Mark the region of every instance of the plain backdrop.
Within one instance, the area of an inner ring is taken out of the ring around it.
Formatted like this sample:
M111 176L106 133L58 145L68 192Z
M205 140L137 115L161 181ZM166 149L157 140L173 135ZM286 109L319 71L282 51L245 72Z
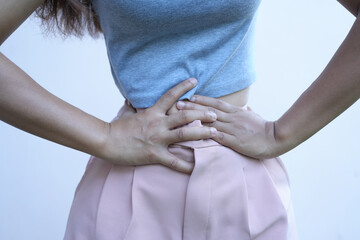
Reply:
M281 116L321 72L345 37L355 18L335 1L316 0L318 1L305 0L301 1L263 1L258 18L256 62L258 75L257 82L253 85L249 105L266 119L274 120ZM347 240L360 239L360 177L360 103L358 102L309 140L282 157L290 176L295 213L300 238L308 240ZM9 240L35 240L62 239L75 188L81 177L88 159L86 154L52 143L16 129L0 121L0 239ZM0 48L1 52L13 61L45 88L66 101L101 119L110 121L124 102L113 81L103 39L93 40L87 37L81 40L73 38L64 41L58 37L44 37L37 21L32 18L26 21Z

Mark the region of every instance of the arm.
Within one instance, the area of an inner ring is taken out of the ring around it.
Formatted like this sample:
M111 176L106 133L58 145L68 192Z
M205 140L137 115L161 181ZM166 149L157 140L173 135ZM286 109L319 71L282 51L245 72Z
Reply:
M28 18L36 9L39 5L45 1L43 0L0 0L0 45Z
M280 155L294 148L310 137L330 122L360 98L360 17L358 17L348 35L327 66L317 79L313 83L298 99L284 115L274 122L266 121L254 112L243 109L220 100L204 96L196 96L191 103L186 103L176 106L180 109L213 109L218 117L216 122L204 125L215 127L219 132L213 139L221 144L229 147L238 152L248 156L260 159L275 157ZM341 3L355 15L358 11L358 7L360 4L360 0L352 1L348 0Z
M31 133L53 141L91 154L99 155L102 153L93 151L102 149L105 139L107 123L89 115L74 107L51 94L40 86L24 72L2 54L0 52L0 119L14 126ZM43 0L0 0L0 44L2 44L11 34L43 2ZM90 131L85 131L88 129L93 129Z
M307 89L287 112L279 119L275 123L275 139L279 142L277 152L283 153L298 145L310 137L334 119L360 98L360 17L358 16L348 35L331 60L324 70L312 85ZM357 15L360 3L360 1L349 1L340 1L352 14Z
M190 81L184 81L174 87L158 100L154 106L141 113L137 113L127 106L123 115L111 123L106 122L88 114L51 94L39 85L29 76L8 59L0 52L0 120L33 134L52 141L90 154L121 165L139 165L159 163L179 171L190 173L194 164L178 158L168 151L168 146L173 143L181 141L202 139L211 137L213 132L210 128L196 127L190 129L182 126L196 119L209 122L213 121L210 115L200 111L186 111L169 117L166 113L175 102L179 98L196 85L196 80ZM0 0L0 28L1 44L39 5L42 0Z
M47 91L39 85L24 72L2 54L0 52L0 119L16 127L41 137L82 151L97 156L102 155L101 151L105 142L105 138L107 133L108 123L94 117L63 101Z

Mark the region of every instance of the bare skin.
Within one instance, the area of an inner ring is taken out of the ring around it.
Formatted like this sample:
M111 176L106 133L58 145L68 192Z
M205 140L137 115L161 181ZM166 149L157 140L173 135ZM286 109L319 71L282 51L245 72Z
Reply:
M224 101L235 106L242 107L246 105L248 101L248 96L250 91L250 87L249 87L242 90L223 96L216 98L217 99L223 101ZM175 113L180 110L177 106L177 103L176 103L169 109L168 114L172 114ZM183 101L190 102L187 100L183 100L180 102L185 102ZM210 110L213 111L214 111L214 109Z
M204 125L216 127L219 132L213 139L221 144L225 145L242 154L259 159L264 159L278 156L294 148L310 137L334 119L360 98L360 21L359 12L360 0L344 0L339 2L345 6L351 13L357 17L354 24L346 38L322 73L304 93L299 98L287 112L276 121L266 121L249 109L245 110L236 104L221 100L204 96L195 96L192 102L185 102L182 104L177 104L178 109L185 110L213 110L217 115L217 121Z
M214 135L215 128L207 127L180 127L197 119L206 122L214 121L216 116L208 111L191 110L177 113L170 116L166 114L170 107L174 105L177 99L196 85L196 81L187 80L172 88L159 99L154 106L141 113L136 113L129 107L123 116L110 123L101 120L88 114L51 94L39 85L35 81L0 52L0 120L1 120L30 133L49 140L90 154L121 165L138 165L159 163L181 172L191 173L193 164L177 158L168 151L168 145L187 140L195 140L209 138ZM1 43L41 4L43 0L0 0L0 29Z
M10 124L36 135L75 149L97 156L119 164L131 164L136 165L154 163L160 163L179 171L190 173L194 166L170 154L167 149L168 144L181 141L212 138L222 144L230 147L240 153L262 159L280 155L296 146L311 136L355 102L360 97L360 57L360 49L358 44L360 40L360 21L358 18L348 36L325 70L319 77L288 111L279 120L272 122L266 121L251 111L242 109L247 100L248 89L216 99L197 95L195 102L176 107L183 111L177 111L174 105L179 97L194 86L188 82L181 83L166 94L152 107L141 114L128 107L124 115L113 123L108 123L94 117L52 95L40 86L18 67L0 53L0 119ZM0 0L0 44L42 3L42 0ZM173 129L180 126L199 118L206 125L213 126L219 130L215 136L209 127L189 131L184 128ZM354 16L358 12L359 0L340 1ZM210 115L209 108L217 113L217 121L213 123L214 119ZM158 124L160 129L153 130Z

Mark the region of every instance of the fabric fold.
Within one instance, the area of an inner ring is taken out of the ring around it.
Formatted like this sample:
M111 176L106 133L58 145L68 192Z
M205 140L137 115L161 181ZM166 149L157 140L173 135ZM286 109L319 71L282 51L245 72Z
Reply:
M232 240L296 240L297 236L291 203L288 177L281 160L277 158L261 161L244 156L210 139L182 142L170 145L168 150L177 157L190 162L194 162L194 171L190 174L180 173L161 164L154 164L135 166L118 166L98 158L91 157L85 173L77 189L71 211L64 240L137 240L141 239L152 240L217 240L221 239ZM196 120L184 127L202 126L200 121ZM118 114L123 114L124 107Z

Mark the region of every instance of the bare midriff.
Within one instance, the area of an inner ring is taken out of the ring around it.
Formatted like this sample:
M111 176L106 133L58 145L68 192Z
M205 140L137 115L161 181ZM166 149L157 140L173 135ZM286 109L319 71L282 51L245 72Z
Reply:
M216 98L219 99L228 103L241 107L246 105L248 100L248 96L250 88L249 87L244 89L227 95Z
M241 107L245 106L247 104L249 92L250 88L249 87L239 91L226 95L216 98L219 99L233 105ZM168 114L174 113L175 112L179 110L176 108L176 104L174 104L168 112ZM184 101L189 101L187 100L181 100Z

